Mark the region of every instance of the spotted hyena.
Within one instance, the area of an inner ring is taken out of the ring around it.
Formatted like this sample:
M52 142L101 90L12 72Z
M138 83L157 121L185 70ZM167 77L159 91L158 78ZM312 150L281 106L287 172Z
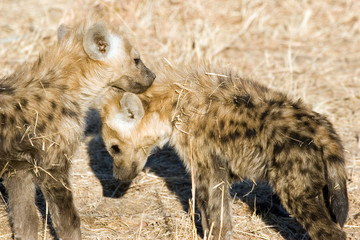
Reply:
M101 114L103 125L102 133L105 144L114 161L114 176L122 180L132 180L143 168L147 158L154 147L163 145L168 142L172 145L183 160L188 170L193 166L196 182L196 200L202 216L202 226L208 235L210 230L215 239L230 239L232 230L229 187L233 181L245 178L268 181L286 209L308 232L312 239L345 239L345 234L342 230L348 211L348 202L342 145L330 122L323 116L313 111L300 100L293 100L281 93L267 88L256 82L241 78L233 74L215 74L208 70L185 71L165 70L163 76L155 82L145 93L138 95L127 93L114 93L105 99Z
M7 191L9 199L9 210L15 239L37 239L37 231L38 219L35 204L35 198L36 184L40 187L48 204L52 218L58 237L64 239L81 239L80 220L73 203L71 188L68 177L71 160L79 144L84 126L84 116L93 103L109 88L114 87L123 91L140 93L150 86L155 78L154 74L143 64L137 51L121 32L116 29L120 26L110 26L105 22L86 20L73 25L75 27L60 26L58 30L58 42L48 51L40 56L34 64L21 66L11 75L0 80L0 173Z

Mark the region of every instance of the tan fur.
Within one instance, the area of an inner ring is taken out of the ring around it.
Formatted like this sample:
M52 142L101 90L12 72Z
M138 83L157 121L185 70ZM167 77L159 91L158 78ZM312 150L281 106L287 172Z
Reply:
M102 95L107 89L112 87L137 93L142 92L152 84L155 76L141 61L137 52L123 34L117 30L118 26L109 26L104 22L98 23L91 19L69 26L60 26L58 33L59 41L45 53L43 53L35 63L22 65L11 75L0 80L0 171L9 196L10 215L13 223L14 236L18 239L37 239L37 215L34 199L36 183L40 187L50 207L53 222L59 238L66 239L81 239L80 220L74 207L68 177L69 167L84 130L84 118L87 111ZM87 41L83 40L84 34L88 37ZM88 44L92 44L92 48L88 48ZM99 56L94 59L93 55Z
M239 77L231 72L205 69L179 71L171 69L163 69L163 74L144 94L138 95L143 103L130 106L123 104L131 100L128 94L112 93L105 99L101 114L103 124L102 135L107 148L114 160L114 175L121 180L131 180L141 171L151 150L155 147L163 145L167 140L173 146L190 171L191 161L195 170L197 206L201 209L203 230L208 234L211 227L214 239L231 239L231 219L229 187L233 181L245 178L256 180L267 180L278 195L284 207L303 225L312 239L345 239L345 234L335 222L343 226L348 212L348 201L346 189L346 174L344 166L343 151L340 141L331 124L325 117L313 111L299 100L294 101L282 93L269 89L253 81ZM141 111L145 110L145 116L133 114Z

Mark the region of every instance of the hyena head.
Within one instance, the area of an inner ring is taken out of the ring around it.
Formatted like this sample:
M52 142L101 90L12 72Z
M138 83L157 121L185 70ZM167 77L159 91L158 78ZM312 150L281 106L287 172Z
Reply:
M146 90L153 82L156 76L150 69L145 66L141 59L138 51L134 48L126 37L124 32L122 32L115 26L106 25L102 22L92 23L85 22L84 24L80 24L80 27L74 28L62 25L58 28L58 37L59 43L66 47L71 48L71 44L77 41L81 41L82 49L87 59L88 63L98 63L105 71L105 73L99 73L108 86L111 86L129 92L140 93Z
M124 92L126 93L114 95L109 94L104 100L104 103L101 111L102 127L102 136L106 147L113 159L113 171L114 177L122 181L129 181L136 177L139 172L143 169L152 148L155 146L157 139L155 132L150 130L151 126L145 122L145 112L141 101L135 94Z

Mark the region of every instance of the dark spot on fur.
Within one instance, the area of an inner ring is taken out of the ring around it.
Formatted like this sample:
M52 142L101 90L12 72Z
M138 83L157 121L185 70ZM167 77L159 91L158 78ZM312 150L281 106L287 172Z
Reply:
M236 123L235 122L232 118L229 123L231 127L232 126Z
M280 129L282 134L286 135L287 133L288 135L289 127L285 126L284 126L283 125Z
M237 128L235 131L231 133L229 137L231 137L229 138L233 140L233 141L241 137L241 134Z
M323 172L322 166L316 161L314 162L314 166L317 172Z
M15 122L16 120L14 116L10 116L9 119L9 121L11 125L15 124Z
M273 153L275 156L279 154L284 150L285 146L284 144L276 143L273 148Z
M50 122L53 121L54 117L55 116L51 113L50 112L47 116L47 118Z
M18 111L22 111L22 109L19 103L16 103L15 105L15 109Z
M25 108L26 108L28 104L28 100L24 98L21 98L20 101L21 106Z
M263 122L260 124L259 131L260 132L262 132L264 128L265 124Z
M213 131L209 131L209 138L215 140L216 138L215 132Z
M319 240L320 239L324 239L324 238L326 234L326 233L323 229L319 229L321 230L318 230L316 234Z
M297 102L291 104L291 105L294 109L299 110L300 108L299 104L300 105L299 101Z
M37 94L35 95L34 96L37 102L40 102L42 100L42 96Z
M308 168L304 168L302 166L299 170L299 173L302 175L310 175L311 173L311 172ZM307 192L306 190L305 192Z
M53 101L52 100L51 105L51 106L54 111L57 107L57 104Z
M289 136L292 141L293 139L293 142L297 142L301 148L302 146L307 147L309 145L316 145L314 144L313 143L313 139L309 137L304 136L296 132L292 131L293 132L290 132Z
M255 129L247 129L245 133L245 136L249 139L251 139L255 137L257 133Z
M1 113L0 116L0 123L1 125L5 125L6 123L7 116L3 113Z
M233 103L237 106L245 106L247 108L254 108L254 105L252 101L251 100L251 96L248 94L244 94L246 95L235 95L233 98Z
M297 113L294 115L297 120L301 121L303 117L307 116L306 115L302 113Z
M282 100L270 100L269 103L269 105L274 106L282 107L284 103L284 101Z
M13 95L15 91L15 89L9 86L2 84L0 84L0 94L2 94Z
M29 122L26 118L25 120L25 116L24 118L23 115L21 120L24 126L25 127L29 126Z
M270 138L271 139L273 139L275 137L277 133L277 129L275 128L271 131Z
M36 130L39 132L44 132L45 128L46 128L46 124L44 123L40 123L42 124L38 124L36 127Z
M68 108L63 107L61 111L61 112L64 116L72 118L76 118L77 120L78 114L72 110Z
M261 121L265 121L264 120L269 114L269 110L265 110L265 111L261 113L260 118Z
M335 155L330 155L326 158L328 162L333 163L342 163L344 161L343 158L339 157L341 156Z
M275 121L279 120L282 116L282 112L281 111L277 111L275 112L270 115L271 119L271 121Z
M243 121L239 124L244 128L247 129L247 123Z
M229 142L229 138L230 139L228 135L224 135L220 137L220 140L222 144L225 144Z

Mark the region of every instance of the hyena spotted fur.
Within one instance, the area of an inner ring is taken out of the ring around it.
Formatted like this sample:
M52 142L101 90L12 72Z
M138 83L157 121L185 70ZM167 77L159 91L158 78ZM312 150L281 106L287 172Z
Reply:
M300 100L293 100L281 93L270 89L260 84L225 71L224 75L209 68L199 70L180 70L165 69L162 74L145 93L138 95L130 93L113 93L104 98L101 115L103 123L102 133L105 144L114 161L114 176L122 180L131 180L142 170L152 149L168 142L174 147L190 172L191 165L195 171L196 191L196 201L202 216L202 226L208 237L211 230L214 239L231 239L232 228L229 187L233 181L245 179L262 180L268 181L286 209L306 230L312 239L336 240L345 239L346 235L342 229L348 213L348 202L343 150L340 140L330 122L323 116L313 111Z
M7 191L9 200L9 211L15 239L37 239L38 221L35 199L36 186L39 186L49 206L52 220L59 238L64 239L81 239L80 220L74 205L68 177L70 164L83 134L85 114L93 104L99 101L99 97L109 88L115 88L137 93L142 92L152 84L155 76L142 62L138 52L132 46L123 33L119 31L119 25L109 25L106 21L88 20L81 21L72 27L60 26L58 30L58 42L48 51L40 56L34 64L26 64L20 67L11 75L0 80L0 173Z

